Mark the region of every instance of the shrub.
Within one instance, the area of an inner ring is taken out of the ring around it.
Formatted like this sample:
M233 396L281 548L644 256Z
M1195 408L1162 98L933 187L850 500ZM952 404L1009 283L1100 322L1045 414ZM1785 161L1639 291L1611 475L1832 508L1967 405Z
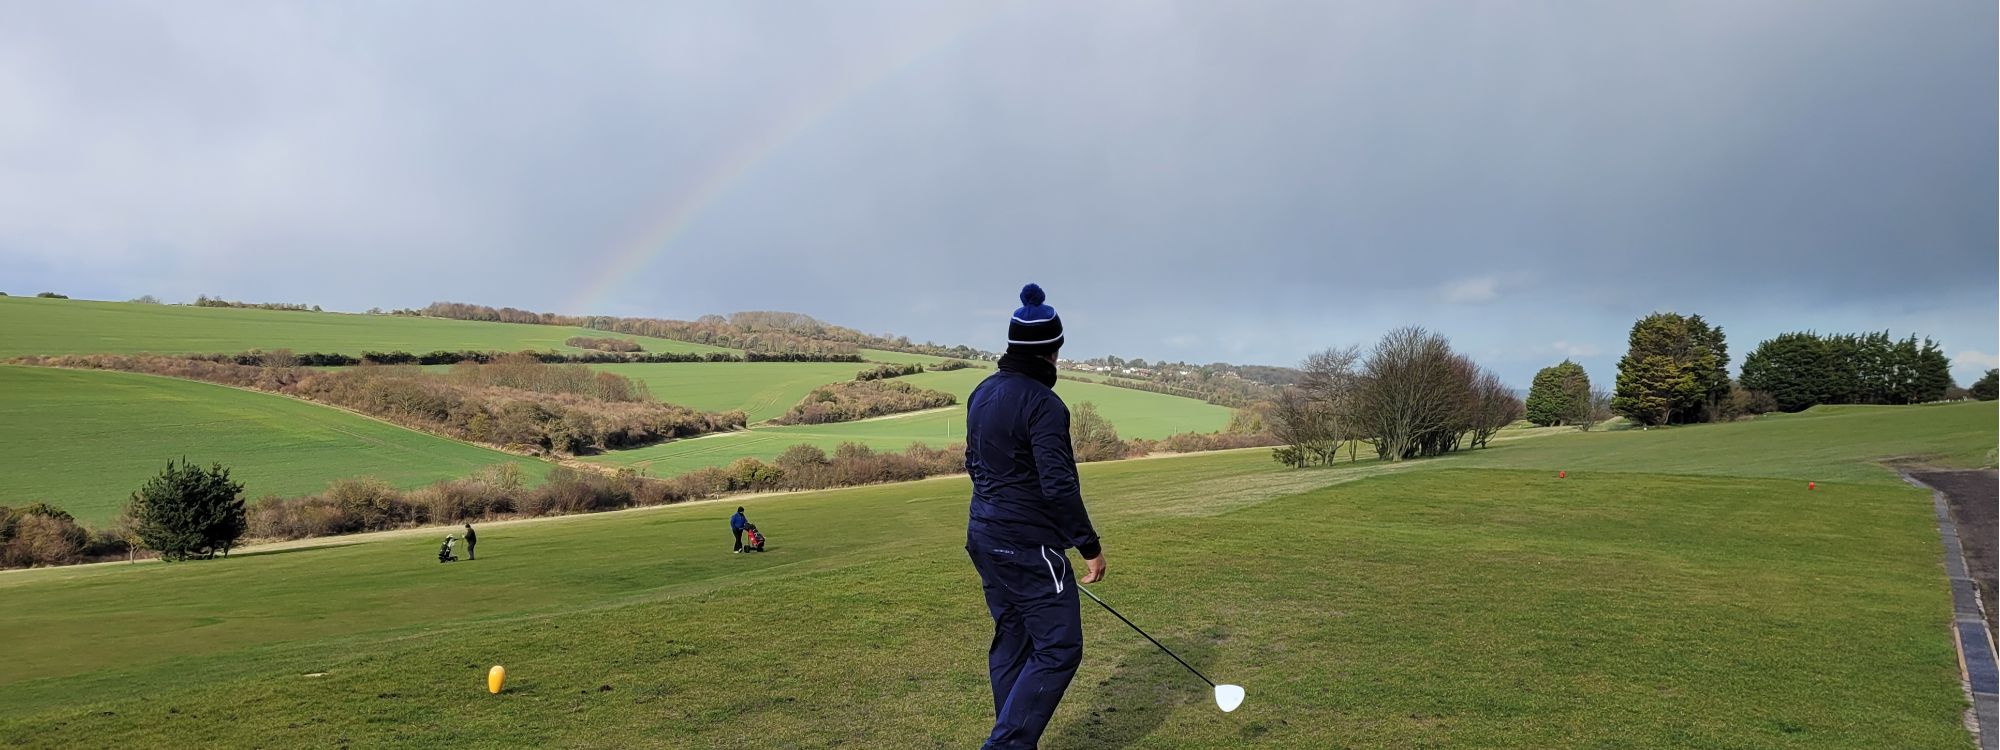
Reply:
M546 481L523 497L519 509L523 514L534 516L591 512L626 507L631 504L631 481L617 482L598 474L565 467L557 467L551 470Z
M860 372L855 376L855 381L863 381L882 380L925 372L925 367L920 364L881 364L874 368Z
M974 367L973 363L960 359L948 359L942 362L934 364L928 366L929 370L936 372L952 371Z
M1079 463L1121 459L1126 456L1126 445L1120 441L1113 425L1099 414L1093 403L1084 401L1074 408L1070 416L1070 434L1076 459Z
M36 298L55 299L70 299L67 295L60 294L53 292L45 292L36 293Z
M0 561L9 566L24 567L72 564L81 560L90 541L90 534L68 517L24 514L15 522L12 537L0 551Z
M169 463L161 473L146 482L132 497L127 512L137 520L137 534L144 546L158 552L163 559L170 561L212 557L218 551L225 555L247 529L246 508L241 498L242 484L229 480L229 470L218 463L204 470L183 459L177 463Z
M336 480L329 485L326 496L357 526L356 530L375 530L391 528L401 524L421 520L414 506L406 501L401 492L382 481L371 477Z
M1759 415L1781 410L1781 404L1772 394L1762 391L1749 389L1739 385L1732 385L1730 396L1721 406L1721 416L1725 419L1735 419Z
M443 524L459 522L513 512L516 508L512 490L476 480L445 480L406 494L406 501L417 513L423 523Z
M871 380L830 384L814 390L776 421L781 424L817 424L850 421L892 414L955 405L956 397L950 393L921 388L906 382Z

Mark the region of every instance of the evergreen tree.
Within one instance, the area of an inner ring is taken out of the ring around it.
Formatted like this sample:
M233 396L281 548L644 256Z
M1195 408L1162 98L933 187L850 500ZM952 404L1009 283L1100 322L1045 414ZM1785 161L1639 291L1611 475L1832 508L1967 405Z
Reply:
M1973 398L1983 401L1991 401L2000 398L2000 369L1989 369L1983 376L1970 387L1969 392Z
M1541 369L1534 378L1526 402L1526 419L1539 426L1552 426L1577 423L1588 418L1590 387L1588 375L1582 367L1566 358L1562 363Z
M1829 400L1829 394L1849 387L1836 382L1834 361L1841 356L1829 350L1838 347L1843 336L1825 340L1811 332L1782 334L1761 344L1744 358L1740 383L1745 388L1770 394L1781 411L1796 412Z
M1729 395L1726 342L1721 328L1708 325L1699 315L1682 316L1676 313L1655 313L1637 321L1631 331L1628 352L1622 359L1612 405L1614 412L1644 424L1684 423L1715 418Z
M163 559L171 561L211 557L218 552L226 554L247 528L247 514L241 494L242 484L229 480L229 470L217 463L205 470L183 459L177 463L170 462L160 474L150 479L132 497L126 513L136 520L136 534L144 546L158 552Z

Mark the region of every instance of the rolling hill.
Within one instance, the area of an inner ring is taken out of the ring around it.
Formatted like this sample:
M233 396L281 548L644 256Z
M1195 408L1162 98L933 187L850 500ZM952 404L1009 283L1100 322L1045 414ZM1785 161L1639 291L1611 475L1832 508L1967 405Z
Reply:
M0 449L0 504L19 505L42 499L69 511L84 523L102 527L122 508L131 493L169 461L183 457L199 463L222 462L252 499L265 494L294 495L320 491L333 479L372 476L404 488L467 475L486 465L516 462L532 478L546 473L549 464L409 430L337 409L279 396L190 381L118 372L68 370L0 365L0 424L7 425L4 449Z

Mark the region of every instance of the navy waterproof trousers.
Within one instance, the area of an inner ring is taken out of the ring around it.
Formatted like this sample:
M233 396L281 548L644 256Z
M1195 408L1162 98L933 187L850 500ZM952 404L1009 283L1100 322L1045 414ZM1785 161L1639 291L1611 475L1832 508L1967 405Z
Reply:
M996 629L989 650L989 671L997 720L984 746L987 750L1034 749L1082 660L1082 631L1076 583L1064 550L1010 542L983 534L976 527L968 532L967 551L982 579L984 595Z

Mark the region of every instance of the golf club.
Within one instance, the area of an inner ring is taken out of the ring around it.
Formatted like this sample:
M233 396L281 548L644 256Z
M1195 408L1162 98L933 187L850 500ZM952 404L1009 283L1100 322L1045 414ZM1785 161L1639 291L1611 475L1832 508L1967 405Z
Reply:
M1245 690L1238 685L1224 684L1218 685L1121 614L1087 588L1079 584L1077 588L1116 617L1148 640L1189 671L1212 687L1217 705L1223 712L1232 712L1241 704L1245 697Z

